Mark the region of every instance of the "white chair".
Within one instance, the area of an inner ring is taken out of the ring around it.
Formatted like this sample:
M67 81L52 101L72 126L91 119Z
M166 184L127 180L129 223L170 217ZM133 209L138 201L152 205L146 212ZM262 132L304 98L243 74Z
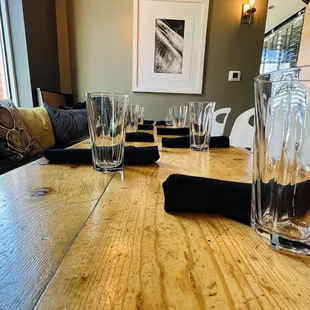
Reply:
M227 119L231 111L231 108L223 108L214 112L212 125L212 129L211 136L221 136L224 134L224 130L226 125ZM217 121L217 117L222 114L226 114L226 115L222 123L220 123Z
M236 120L233 126L230 136L230 143L232 146L253 149L254 127L249 124L249 121L252 116L254 116L254 108L253 108L249 110L248 110L240 115Z

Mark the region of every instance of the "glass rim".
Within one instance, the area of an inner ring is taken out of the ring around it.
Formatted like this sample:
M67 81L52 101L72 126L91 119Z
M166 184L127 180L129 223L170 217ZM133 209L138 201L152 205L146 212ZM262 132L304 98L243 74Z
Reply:
M261 75L259 76L254 79L254 83L258 82L261 83L266 83L275 84L286 83L284 82L289 83L298 83L302 85L304 85L301 83L310 83L310 80L301 80L297 79L291 80L290 79L277 81L274 81L262 80L258 78L262 76Z
M95 97L118 97L129 98L129 95L120 93L108 92L102 92L96 91L98 92L87 92L85 93L86 97L90 97L88 96Z
M216 102L214 101L191 101L187 104L196 104L200 103L205 104L216 104Z
M310 80L303 80L298 78L296 79L289 79L278 81L274 81L262 80L260 79L261 77L269 75L270 76L274 74L278 74L281 75L281 73L290 72L294 72L294 71L299 74L300 73L302 69L309 68L310 70L310 65L303 65L305 66L300 66L289 68L284 69L280 70L276 70L260 74L254 78L254 82L259 81L271 82L275 83L278 82L293 81L306 82L310 82Z

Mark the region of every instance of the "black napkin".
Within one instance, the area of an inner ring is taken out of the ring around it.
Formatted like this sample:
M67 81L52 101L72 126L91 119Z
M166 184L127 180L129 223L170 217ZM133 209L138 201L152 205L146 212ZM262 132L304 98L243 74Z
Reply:
M184 136L188 136L189 134L189 129L188 127L186 128L157 128L157 135L171 135Z
M176 175L170 175L166 181L163 184L165 199L165 211L169 213L196 213L219 214L228 217L245 224L250 225L251 201L252 185L248 183L239 183L205 178L180 175L174 174Z
M188 136L183 136L185 137L173 138L162 138L162 145L163 147L172 148L189 148L190 146L190 137ZM224 136L220 136L218 137L211 137L210 144L210 148L229 148L230 144L230 142L229 137Z
M138 130L153 130L154 129L154 125L144 125L146 124L143 125L139 124L138 126Z
M92 158L91 149L52 149L44 151L44 157L52 163L92 163ZM160 158L157 146L147 147L142 147L126 146L124 149L124 161L125 165L148 165L154 163Z
M154 120L144 120L144 125L153 125L154 124Z
M133 132L131 133L126 133L126 142L155 142L154 135L149 133L143 132Z
M149 165L154 163L157 162L160 157L159 153L158 148L157 146L147 147L139 147L139 148L132 146L126 146L125 149L124 160L125 158L125 165Z
M157 121L156 124L158 126L165 126L166 124L167 123L163 120L159 121Z

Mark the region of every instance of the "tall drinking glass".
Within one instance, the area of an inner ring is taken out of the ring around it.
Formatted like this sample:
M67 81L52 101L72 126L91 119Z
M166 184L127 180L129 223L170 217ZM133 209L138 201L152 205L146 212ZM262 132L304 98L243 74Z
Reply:
M165 121L167 126L172 126L173 124L173 108L171 107L167 107L169 108L165 108Z
M128 110L127 122L127 126L126 131L129 132L136 132L138 127L138 121L140 105L129 105Z
M210 141L211 137L212 121L216 103L214 102L189 102L190 128L190 141L191 149L197 151L204 151L209 149Z
M262 75L255 79L255 127L254 150L253 187L252 212L252 226L268 243L274 249L298 254L309 255L310 251L310 125L308 90L310 82L298 81L298 69Z
M139 124L143 125L144 123L144 107L139 107L138 121L138 125Z
M128 108L129 96L125 95L119 95L111 93L103 93L98 92L94 93L87 93L86 96L89 127L94 169L105 173L123 170L123 164L125 136L126 117Z
M188 106L174 106L173 109L174 120L173 121L173 126L178 128L182 128L186 126L186 123L188 111Z

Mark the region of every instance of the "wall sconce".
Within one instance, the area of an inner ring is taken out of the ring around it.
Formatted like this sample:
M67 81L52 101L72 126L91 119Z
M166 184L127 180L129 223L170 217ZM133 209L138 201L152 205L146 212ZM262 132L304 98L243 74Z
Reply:
M253 22L254 18L254 14L256 11L256 7L255 9L254 2L256 0L250 0L250 3L248 4L243 4L242 9L241 23L251 25Z

